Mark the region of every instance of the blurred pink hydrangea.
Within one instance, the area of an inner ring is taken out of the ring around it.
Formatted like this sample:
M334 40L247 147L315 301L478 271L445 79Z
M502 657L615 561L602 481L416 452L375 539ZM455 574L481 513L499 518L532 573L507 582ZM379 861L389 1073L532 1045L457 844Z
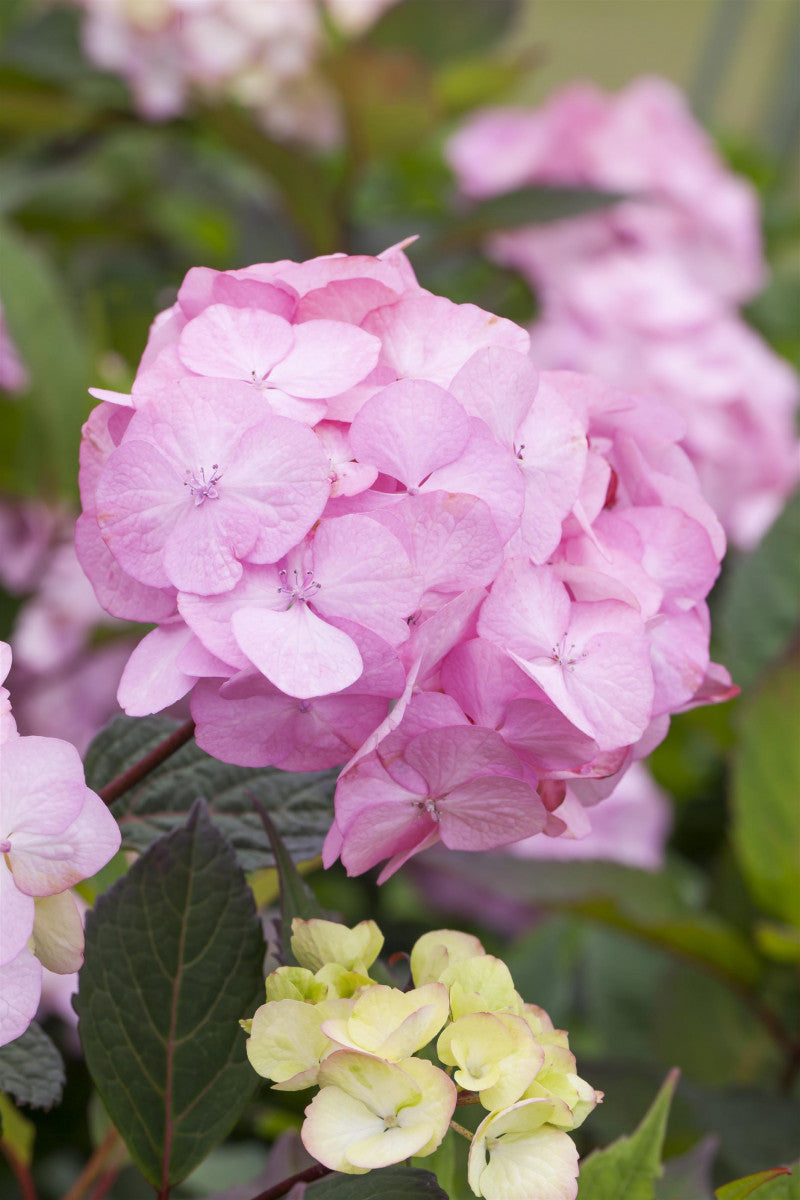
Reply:
M119 710L115 693L132 645L128 637L116 636L124 627L102 609L77 560L73 543L74 516L38 502L1 498L0 503L0 585L12 595L24 597L11 629L10 639L14 652L13 681L16 714L21 731L66 739L83 754L93 737ZM97 633L105 635L98 643Z
M87 11L82 35L87 56L99 67L121 74L130 84L138 110L151 121L172 118L183 111L192 93L235 100L250 108L273 134L328 146L340 135L336 101L316 64L325 50L325 32L316 0L74 0L70 1ZM326 0L328 15L345 35L358 35L396 0Z
M627 200L601 213L499 236L494 244L497 256L543 282L589 258L621 248L634 247L669 253L705 289L732 302L750 298L762 287L765 275L761 244L759 205L752 185L728 171L709 138L692 116L683 93L668 81L654 77L638 78L614 96L590 84L574 84L556 93L538 109L503 108L476 113L450 140L446 154L467 197L482 198L532 184L584 186L625 195Z
M79 881L96 873L116 852L120 844L119 828L102 800L86 786L81 759L73 746L59 739L19 734L12 719L8 691L0 686L0 911L0 1046L16 1039L27 1029L39 1006L43 966L60 974L72 974L81 966L83 950L82 920L69 889ZM0 685L4 682L11 664L11 647L0 641Z
M9 334L3 313L2 305L0 303L0 391L14 394L25 390L28 384L28 374L15 345Z
M689 110L682 93L666 81L643 77L612 97L587 84L568 87L537 109L497 109L474 115L451 139L447 153L465 196L480 198L530 184L586 186L623 194L627 199L600 212L496 235L489 241L489 254L522 272L537 290L542 316L532 329L531 357L539 368L583 370L648 399L668 401L686 421L681 443L697 468L704 491L732 539L745 549L755 544L779 511L800 474L800 455L795 425L799 391L796 375L738 316L734 305L752 297L765 280L757 200L752 186L729 172Z
M185 279L173 308L157 316L130 395L95 391L101 402L84 427L76 550L101 602L112 615L155 623L130 657L120 684L119 701L132 716L158 711L190 693L199 744L211 754L242 765L314 771L344 764L325 856L357 874L388 858L385 874L436 841L455 849L487 849L534 836L580 836L588 826L585 810L603 800L665 734L673 711L731 695L730 679L709 661L707 594L717 575L726 539L679 442L685 426L669 405L643 401L582 374L535 371L525 330L472 304L455 304L420 288L401 247L377 257L338 255L223 272L195 268Z

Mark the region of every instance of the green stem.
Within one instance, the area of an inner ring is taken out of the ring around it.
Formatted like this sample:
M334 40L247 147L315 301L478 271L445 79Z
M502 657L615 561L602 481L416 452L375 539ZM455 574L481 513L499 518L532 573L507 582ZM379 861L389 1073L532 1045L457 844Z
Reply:
M450 1120L450 1128L469 1141L472 1142L473 1138L473 1134L471 1132L454 1120Z

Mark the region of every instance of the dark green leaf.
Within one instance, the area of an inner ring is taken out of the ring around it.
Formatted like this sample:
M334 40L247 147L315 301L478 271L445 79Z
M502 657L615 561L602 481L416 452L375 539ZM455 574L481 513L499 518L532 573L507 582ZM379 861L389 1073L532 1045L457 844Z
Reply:
M81 425L89 406L86 390L88 382L88 364L86 348L72 315L68 294L43 252L7 224L0 223L0 253L3 309L9 331L31 378L31 395L25 400L26 412L34 424L38 445L37 467L45 490L69 497L76 490L77 458Z
M740 738L734 763L733 786L733 842L739 862L753 896L767 914L800 929L800 887L798 883L798 849L800 845L800 737L800 671L796 663L788 663L776 673L764 679L758 691L745 698L740 707Z
M245 871L275 866L268 838L250 797L254 794L270 815L291 857L300 862L317 856L332 819L333 772L291 773L271 768L249 769L218 762L191 741L112 805L112 812L120 824L124 847L143 852L153 841L182 823L197 797L205 799L214 822L231 842ZM172 732L177 723L161 717L133 718L119 717L96 737L85 758L88 784L97 791L147 753Z
M312 890L300 874L282 841L274 823L260 801L252 797L253 804L262 822L270 844L279 878L281 914L281 941L284 963L295 962L291 947L292 923L294 918L308 919L325 917Z
M749 555L738 557L724 583L719 612L719 626L721 637L720 658L730 671L735 682L743 688L749 687L767 666L785 651L798 627L798 597L800 593L800 555L797 551L800 540L800 491L787 504L758 547Z
M315 1183L308 1188L306 1194L309 1200L345 1200L447 1200L447 1196L431 1172L416 1168L397 1166L372 1171L365 1175L356 1177L348 1175L334 1174Z
M48 1109L60 1101L65 1080L64 1063L54 1044L37 1023L33 1023L22 1036L0 1048L0 1091L7 1092L19 1103L36 1108Z
M436 63L483 53L509 29L519 10L518 0L458 0L456 14L453 4L435 0L405 0L388 11L370 32L369 43L383 48L403 49Z
M79 1030L89 1071L135 1162L150 1181L160 1188L184 1178L231 1129L258 1082L248 1063L238 1019L251 1015L262 994L264 941L251 892L229 846L211 822L201 801L194 806L186 825L158 841L97 904L87 917L85 962L81 972L78 997Z
M626 1200L652 1200L656 1181L661 1174L661 1155L671 1103L677 1083L677 1072L672 1071L668 1076L651 1107L633 1134L622 1138L603 1150L594 1152L582 1163L579 1183L578 1200L618 1200L624 1196Z
M717 1200L744 1200L753 1193L764 1185L790 1173L787 1167L780 1167L764 1171L729 1183L717 1189L714 1194ZM766 1194L762 1192L762 1196L766 1198Z
M464 214L453 219L448 235L449 239L470 240L481 238L494 231L518 228L526 225L546 223L597 211L623 200L621 195L582 188L547 186L533 186L513 191L481 202Z

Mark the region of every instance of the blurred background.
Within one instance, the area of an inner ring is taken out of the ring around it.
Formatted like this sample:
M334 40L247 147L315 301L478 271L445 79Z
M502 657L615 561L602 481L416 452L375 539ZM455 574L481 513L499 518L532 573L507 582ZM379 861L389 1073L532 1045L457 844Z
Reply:
M322 903L352 923L372 914L387 932L390 953L436 925L472 928L508 961L520 990L568 1030L584 1076L606 1090L606 1101L580 1132L582 1152L631 1130L671 1065L682 1069L658 1200L710 1200L714 1183L797 1159L800 1122L800 698L796 635L800 584L795 411L800 350L800 217L798 173L800 9L790 0L284 0L2 0L0 20L0 633L15 649L11 688L20 731L68 738L82 751L116 711L117 680L140 630L104 615L72 551L80 428L92 406L88 386L128 391L154 315L171 304L186 270L200 264L220 269L339 251L372 254L415 234L409 255L423 286L532 326L544 365L562 365L564 322L575 318L579 224L623 198L627 187L602 163L595 173L534 161L531 130L506 146L506 184L471 177L451 142L485 108L499 105L538 111L579 80L616 94L645 74L672 81L677 126L643 126L623 153L645 155L653 197L677 207L685 164L703 160L698 222L732 178L743 179L764 238L750 245L752 280L723 295L701 353L694 330L633 328L638 292L600 290L617 315L598 333L600 356L617 382L655 369L639 345L673 338L677 362L702 363L702 379L669 384L682 411L724 414L727 449L706 461L702 429L693 442L696 465L712 482L724 476L740 507L720 513L732 546L712 599L713 653L743 690L737 701L682 714L646 765L631 773L591 837L564 860L429 854L383 886L315 870L311 879ZM62 1196L105 1127L72 1032L69 985L52 986L44 1016L70 1064L65 1102L51 1113L29 1113L41 1200ZM260 1175L275 1137L298 1127L302 1103L264 1088L236 1131L174 1195L207 1196ZM136 1197L139 1178L123 1166L108 1196ZM446 1162L439 1167L454 1200L465 1188ZM191 9L211 11L216 24L194 29ZM610 118L610 157L628 134ZM14 1183L0 1159L0 1192L13 1196Z

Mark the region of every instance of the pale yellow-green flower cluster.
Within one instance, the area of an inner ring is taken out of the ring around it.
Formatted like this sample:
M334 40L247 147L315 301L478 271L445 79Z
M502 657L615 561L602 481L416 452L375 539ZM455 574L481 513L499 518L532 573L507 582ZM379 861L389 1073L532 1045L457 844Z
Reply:
M578 1076L566 1033L555 1029L544 1010L523 1001L504 962L486 953L477 937L451 930L433 931L418 939L410 955L411 985L406 991L373 981L368 974L382 947L384 938L373 920L349 928L326 920L293 921L292 949L299 966L280 967L266 979L267 1001L244 1026L248 1033L247 1054L254 1069L281 1090L319 1089L306 1110L301 1138L312 1156L335 1171L356 1174L434 1152L451 1126L466 1133L452 1118L456 1105L479 1104L488 1112L471 1138L467 1179L473 1192L486 1200L575 1200L579 1157L568 1132L580 1125L602 1096ZM426 1057L415 1056L428 1046Z

